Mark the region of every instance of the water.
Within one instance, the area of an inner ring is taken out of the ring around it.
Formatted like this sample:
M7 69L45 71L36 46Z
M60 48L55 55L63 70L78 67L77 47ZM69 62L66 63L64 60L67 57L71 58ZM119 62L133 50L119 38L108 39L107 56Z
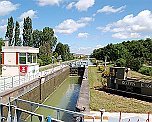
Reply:
M70 77L66 79L60 87L60 88L57 89L53 94L49 96L45 102L43 104L47 105L61 108L70 110L75 111L75 108L79 93L80 89L80 85L81 79L80 77ZM38 108L36 112L37 113L44 115L46 118L49 115L51 115L51 117L56 118L57 113L56 111L44 108ZM73 117L71 115L63 113L60 113L60 119L66 122L72 122ZM34 122L38 122L38 119L35 117L33 117Z

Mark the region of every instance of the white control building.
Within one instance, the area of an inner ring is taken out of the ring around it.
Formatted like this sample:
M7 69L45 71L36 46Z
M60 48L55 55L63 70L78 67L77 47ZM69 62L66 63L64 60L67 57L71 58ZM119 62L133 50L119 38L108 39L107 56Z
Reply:
M10 76L14 76L18 75L23 76L27 75L30 76L37 74L39 71L39 66L37 62L37 54L39 53L39 49L37 48L21 46L8 46L6 43L5 46L2 47L2 76L6 76L6 77Z

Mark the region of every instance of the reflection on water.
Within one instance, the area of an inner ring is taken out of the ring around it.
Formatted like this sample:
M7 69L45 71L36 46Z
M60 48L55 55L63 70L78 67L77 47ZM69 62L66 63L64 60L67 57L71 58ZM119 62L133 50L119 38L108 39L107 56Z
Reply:
M80 77L70 77L68 78L67 78L64 82L53 94L48 97L48 98L43 104L47 105L61 108L70 110L75 111L75 108L79 93L80 89L80 85L81 79ZM40 109L37 109L36 113L43 114L46 118L46 116L51 115L51 117L56 118L57 113L56 111L43 108L38 108ZM61 119L66 122L72 122L72 116L68 114L62 113L60 113L60 119ZM38 118L33 117L34 122L38 122L37 119Z

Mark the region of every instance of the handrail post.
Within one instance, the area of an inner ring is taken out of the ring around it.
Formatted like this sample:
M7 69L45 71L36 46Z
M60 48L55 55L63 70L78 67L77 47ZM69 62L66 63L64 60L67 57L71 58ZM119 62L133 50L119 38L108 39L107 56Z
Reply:
M101 122L103 122L103 118L102 120L103 117L103 113L105 112L105 109L99 109L99 110L101 113Z
M13 75L12 77L12 89L13 87Z
M57 110L57 120L61 119L60 118L60 110Z
M121 122L121 111L120 113L119 122Z
M4 92L5 90L5 77L4 79Z
M3 109L2 106L1 102L2 104L2 97L0 97L0 122L2 122L2 115L3 117L2 113Z

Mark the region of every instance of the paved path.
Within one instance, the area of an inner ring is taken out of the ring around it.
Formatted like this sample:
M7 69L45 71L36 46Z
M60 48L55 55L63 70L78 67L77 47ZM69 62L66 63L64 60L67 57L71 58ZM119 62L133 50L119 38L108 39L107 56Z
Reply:
M121 116L121 122L142 122L146 122L146 121L148 118L148 114L143 114L129 113L122 113ZM120 113L114 113L116 112L111 113L109 112L105 112L103 115L103 122L119 122ZM101 116L100 112L91 111L90 114L95 116L97 119L94 120L94 122L101 122L100 120L100 116ZM85 122L93 122L93 119L85 119ZM149 119L150 119L149 122L152 122L152 114L150 114ZM130 121L129 120L130 118ZM139 118L139 121L138 120Z
M80 93L79 94L79 99L78 97L76 108L80 110L80 112L90 112L89 104L90 98L89 86L88 77L88 68L86 68L84 74L83 79L81 85Z

